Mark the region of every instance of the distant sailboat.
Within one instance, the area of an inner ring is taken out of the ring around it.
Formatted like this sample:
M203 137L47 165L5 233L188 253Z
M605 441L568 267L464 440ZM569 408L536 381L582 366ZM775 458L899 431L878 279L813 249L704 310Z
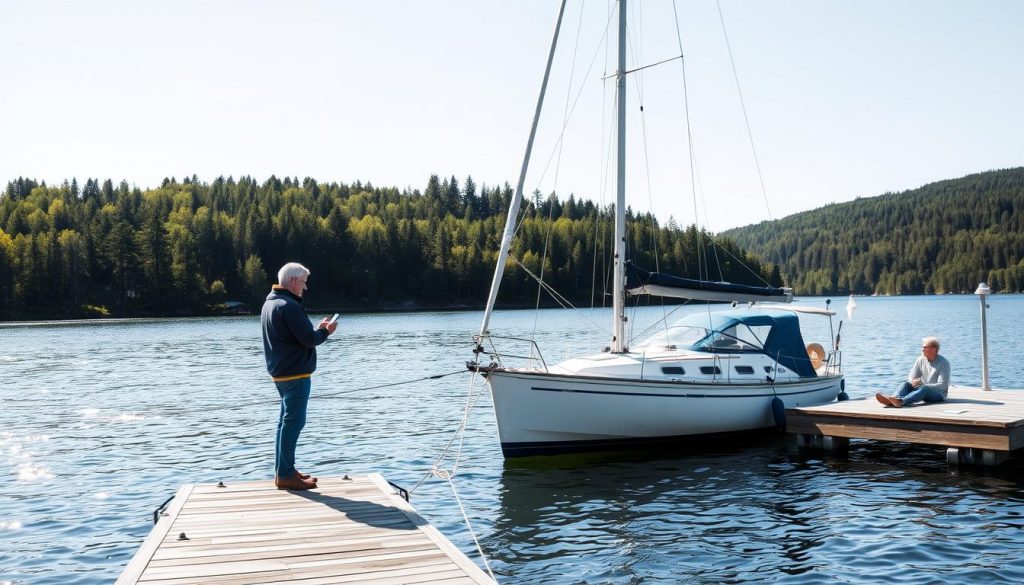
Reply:
M846 311L848 320L853 320L854 313L857 307L857 305L853 295L851 294L849 298L848 302L846 306Z
M837 342L828 353L820 343L805 346L797 314L835 315L827 309L790 306L791 290L689 279L639 269L627 260L625 210L626 0L619 0L617 95L618 156L613 278L613 320L610 346L602 353L571 359L548 367L533 341L529 367L513 367L502 362L513 357L496 347L505 340L490 333L489 322L515 231L525 177L564 10L562 3L517 189L510 206L492 285L470 368L483 374L490 386L502 450L506 456L573 451L725 435L781 426L784 407L822 404L837 399L844 385ZM692 314L648 339L629 347L626 332L625 301L628 295L649 295L715 302L745 303L742 308ZM774 300L770 306L755 303ZM489 364L480 358L489 354Z

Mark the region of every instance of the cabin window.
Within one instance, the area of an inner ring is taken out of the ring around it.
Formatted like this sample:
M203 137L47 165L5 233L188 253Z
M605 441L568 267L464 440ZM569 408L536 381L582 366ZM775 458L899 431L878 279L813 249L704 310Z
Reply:
M685 372L684 368L677 366L663 366L661 369L663 374L670 375L685 375Z
M750 326L744 325L737 328L737 337L740 341L757 349L763 348L765 342L772 328L772 325L760 325Z
M773 369L773 367L771 366L764 366L763 368L765 372L769 374L772 373Z
M707 375L720 375L722 370L717 366L701 366L700 369L701 373Z
M726 351L738 351L741 347L737 339L727 333L717 333L714 337L710 344L710 348L713 350Z
M715 352L730 352L763 351L763 341L770 332L772 326L756 326L752 328L744 324L738 324L723 330L714 332L704 341L700 345L700 349L709 350Z
M749 366L744 366L735 366L735 369L738 374L745 375L753 375L754 371L753 367Z

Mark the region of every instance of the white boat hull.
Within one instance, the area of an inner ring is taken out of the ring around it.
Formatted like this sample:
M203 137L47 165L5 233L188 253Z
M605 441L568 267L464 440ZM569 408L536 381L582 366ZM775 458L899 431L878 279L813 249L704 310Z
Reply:
M786 408L822 404L834 401L842 390L842 376L827 376L774 384L705 383L614 379L552 374L536 371L499 370L487 373L487 382L491 391L503 454L510 457L535 454L610 448L623 443L644 443L691 439L706 436L755 431L775 427L771 403L774 396L780 398Z

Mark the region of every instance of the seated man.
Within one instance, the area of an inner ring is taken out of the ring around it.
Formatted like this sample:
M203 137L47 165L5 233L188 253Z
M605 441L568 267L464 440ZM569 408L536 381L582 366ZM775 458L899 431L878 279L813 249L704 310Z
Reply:
M876 399L885 406L900 407L920 401L931 402L941 402L947 398L951 366L947 359L939 355L940 343L936 337L925 337L922 343L922 356L918 357L908 376L908 380L902 384L896 395L888 396L876 392Z

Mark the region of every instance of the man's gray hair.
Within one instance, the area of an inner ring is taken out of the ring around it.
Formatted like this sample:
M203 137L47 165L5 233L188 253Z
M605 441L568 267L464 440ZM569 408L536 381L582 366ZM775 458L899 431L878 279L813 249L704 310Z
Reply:
M278 284L284 286L289 281L295 278L306 277L310 274L309 270L301 264L294 262L289 262L280 268L278 272Z
M922 339L922 345L928 347L933 346L938 349L940 348L940 341L937 337L929 336Z

